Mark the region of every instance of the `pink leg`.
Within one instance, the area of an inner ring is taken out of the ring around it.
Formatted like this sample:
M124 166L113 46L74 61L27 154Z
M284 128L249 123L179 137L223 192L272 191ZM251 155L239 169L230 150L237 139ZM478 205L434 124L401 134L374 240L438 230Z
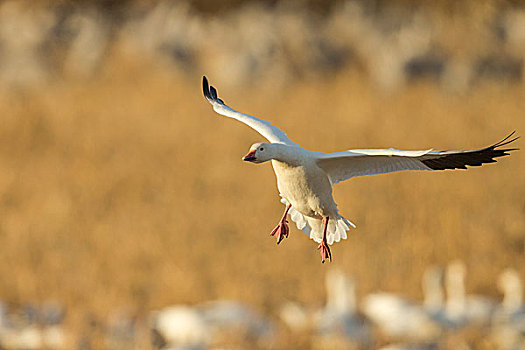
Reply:
M322 242L319 244L318 249L320 250L322 259L322 263L324 263L326 259L327 260L332 261L331 252L329 247L327 243L327 239L326 237L329 218L330 217L323 217L322 221L323 225L323 235Z
M286 237L288 237L289 233L289 228L287 224L288 222L286 219L287 214L291 207L290 203L286 207L284 214L279 223L270 234L272 236L276 236L277 238L277 244L278 244Z

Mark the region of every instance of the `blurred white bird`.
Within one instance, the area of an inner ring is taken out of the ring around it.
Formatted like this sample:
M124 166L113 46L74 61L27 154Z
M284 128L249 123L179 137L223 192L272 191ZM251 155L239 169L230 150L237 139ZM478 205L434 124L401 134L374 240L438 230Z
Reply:
M319 309L306 308L296 302L286 302L280 309L279 316L292 332L307 332L316 334L313 340L313 348L361 348L365 349L372 348L374 343L373 330L373 324L357 309L356 290L355 282L339 269L327 270L325 281L326 293L326 304Z
M498 281L498 287L503 293L503 301L500 309L508 316L521 314L525 316L525 306L523 303L523 283L519 273L515 269L507 268L500 274Z
M491 333L491 339L500 349L509 350L525 349L525 306L523 303L523 286L521 278L518 272L514 269L508 268L503 271L499 277L498 282L498 287L504 294L501 305L494 315Z
M496 302L492 299L486 296L480 295L467 295L465 289L465 284L466 268L464 263L458 259L449 263L446 273L446 287L447 291L446 314L449 321L453 326L459 327L471 324L484 325L489 323L496 308Z
M203 317L198 311L190 307L189 306L171 306L163 309L152 314L151 319L151 323L152 329L156 331L167 345L172 347L197 350L206 348L210 340L210 330Z
M356 288L354 280L345 275L341 270L335 269L327 271L325 282L327 297L327 302L324 308L320 310L316 316L317 331L328 349L333 342L338 340L342 343L358 345L358 348L368 349L372 347L374 341L372 324L364 315L359 313L357 309Z
M444 312L444 304L443 281L443 271L440 267L436 266L429 266L425 271L423 275L422 282L422 287L424 298L423 305L426 311L433 317L438 316Z
M218 340L224 335L261 340L270 338L273 334L273 327L271 323L250 307L240 302L227 300L216 300L203 303L195 307L180 305L167 307L151 314L151 328L161 336L159 343L164 343L174 348L199 350L206 348Z
M329 245L347 238L346 232L356 225L340 215L332 195L332 186L337 183L358 176L381 174L404 170L429 170L466 169L466 166L479 166L485 163L495 162L494 158L505 156L513 148L499 149L517 139L510 139L514 132L498 143L481 149L468 151L434 151L430 150L408 151L393 149L359 149L333 153L314 152L302 148L294 142L281 130L266 121L250 115L238 112L228 106L218 97L216 89L208 84L207 78L203 77L203 94L217 113L241 121L258 132L270 142L256 143L251 146L249 152L242 160L254 163L261 163L271 160L277 179L278 188L283 202L286 206L283 216L271 235L277 236L277 244L290 234L286 218L289 213L299 229L303 230L310 238L319 243L322 261L331 260L331 253Z
M435 322L444 330L456 327L458 322L456 318L450 316L447 312L447 306L444 293L444 271L441 267L435 266L431 266L425 270L422 280L422 286L424 298L423 306L426 312L431 318Z
M286 301L280 308L278 313L280 319L291 331L296 333L310 330L312 323L312 316L310 311L297 302L290 301Z
M367 295L364 299L362 305L363 312L375 323L376 323L385 335L391 338L400 339L405 339L413 341L431 341L436 339L440 334L440 328L431 318L421 306L410 300L394 294L381 292Z
M199 305L198 309L209 329L210 334L213 336L223 333L230 334L234 334L239 337L261 340L273 338L274 328L272 323L248 305L237 301L229 300L214 300Z

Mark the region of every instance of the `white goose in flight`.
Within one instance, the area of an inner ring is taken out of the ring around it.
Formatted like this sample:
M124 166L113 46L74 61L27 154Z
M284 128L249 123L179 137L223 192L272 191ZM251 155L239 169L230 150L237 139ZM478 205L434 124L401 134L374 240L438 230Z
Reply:
M434 151L430 150L412 151L391 149L357 149L333 153L314 152L302 148L288 137L284 132L267 121L250 115L238 112L225 104L218 96L216 89L208 84L207 78L203 76L203 94L217 113L230 118L236 119L252 128L269 141L252 145L243 160L255 163L261 163L271 160L277 179L278 189L282 198L281 202L286 205L283 216L271 234L277 237L278 245L289 233L287 214L296 223L297 227L318 243L322 261L331 260L331 253L329 245L347 238L346 232L356 225L340 215L332 195L332 185L356 176L380 174L404 170L429 170L466 169L466 166L479 166L483 164L496 162L495 158L507 155L515 148L500 149L518 138L509 139L516 133L513 132L503 140L491 146L482 149L462 151Z

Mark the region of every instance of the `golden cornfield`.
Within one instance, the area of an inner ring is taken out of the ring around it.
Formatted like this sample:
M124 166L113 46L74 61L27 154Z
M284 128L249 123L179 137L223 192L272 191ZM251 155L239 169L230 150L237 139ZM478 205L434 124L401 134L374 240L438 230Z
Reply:
M81 323L88 314L102 319L115 308L129 308L142 317L150 310L174 303L193 303L214 298L231 298L249 302L269 313L286 299L321 304L324 291L322 281L328 265L320 263L315 243L293 227L290 237L277 247L269 234L282 212L271 166L244 164L240 159L251 144L262 138L241 124L215 115L201 96L200 76L188 77L119 66L88 84L71 82L19 95L2 94L0 104L2 112L0 189L2 210L0 262L2 299L17 303L57 299L67 304L67 321ZM524 155L519 150L495 164L464 171L398 173L357 179L335 186L335 196L342 213L358 224L348 240L333 246L333 264L357 278L359 295L378 289L420 297L420 279L425 266L460 258L468 264L468 290L496 296L495 277L505 267L512 266L524 273L525 225ZM330 80L299 83L280 95L258 92L256 84L248 91L221 91L223 98L238 109L266 117L307 148L326 151L371 147L463 149L480 147L497 141L513 129L524 130L525 88L484 86L462 96L450 96L425 83L390 95L379 95L349 71Z
M71 344L86 336L94 348L105 348L96 325L105 323L117 310L124 310L146 324L149 312L173 304L192 304L215 299L237 299L276 319L278 307L288 299L310 305L322 305L325 299L324 281L326 270L336 266L355 278L359 298L378 289L421 299L421 277L426 266L461 259L468 265L467 291L500 298L495 278L506 267L513 267L525 275L525 156L521 150L488 165L466 171L406 172L353 179L335 186L335 198L342 214L357 225L347 240L332 246L333 263L321 265L317 245L293 226L289 237L278 246L269 234L283 212L270 163L257 166L240 161L251 144L264 139L241 123L216 115L201 95L201 77L208 72L166 70L163 65L135 57L123 56L116 51L95 77L86 80L67 77L43 88L16 90L3 87L0 96L0 276L0 300L15 306L56 300L64 305ZM462 93L451 93L423 80L388 93L377 89L358 71L350 68L322 77L294 80L284 89L274 90L253 81L249 88L217 85L221 98L234 108L267 119L307 149L330 152L354 148L445 149L472 149L490 145L515 130L521 136L525 131L525 85L482 82ZM287 339L282 348L308 348L308 341ZM149 348L148 334L144 334L136 348ZM515 146L524 148L520 139Z

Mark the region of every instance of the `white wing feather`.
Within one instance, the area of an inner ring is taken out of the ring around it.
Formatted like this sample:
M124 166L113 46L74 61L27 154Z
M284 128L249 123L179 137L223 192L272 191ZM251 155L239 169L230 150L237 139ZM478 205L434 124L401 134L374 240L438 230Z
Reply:
M235 110L228 106L218 97L216 89L208 84L207 78L203 76L203 91L206 98L213 107L214 111L221 115L235 119L247 125L256 131L272 143L280 143L293 146L300 146L291 140L284 132L267 121L254 116L242 113Z
M353 150L328 154L324 154L317 159L317 163L327 174L332 184L346 180L352 177L370 175L381 174L405 170L433 170L420 161L419 158L431 152L430 150L422 151L405 151L393 149L374 149L372 150Z
M292 206L290 207L289 212L291 220L296 223L297 228L301 230L317 243L321 243L323 235L322 221L319 219L305 216L299 212ZM347 235L346 231L348 231L352 228L357 228L354 224L347 219L339 215L339 217L335 220L330 220L327 230L327 243L331 246L334 242L338 242L342 239L347 239ZM286 206L290 203L281 195L281 202Z
M405 170L431 170L464 169L468 166L479 166L483 164L496 162L495 158L504 156L516 148L510 148L504 149L498 148L515 141L518 137L508 140L516 133L513 132L500 142L484 148L475 150L451 151L435 151L431 150L411 151L392 149L358 149L334 153L317 153L316 162L328 175L332 184L357 176L381 174Z

